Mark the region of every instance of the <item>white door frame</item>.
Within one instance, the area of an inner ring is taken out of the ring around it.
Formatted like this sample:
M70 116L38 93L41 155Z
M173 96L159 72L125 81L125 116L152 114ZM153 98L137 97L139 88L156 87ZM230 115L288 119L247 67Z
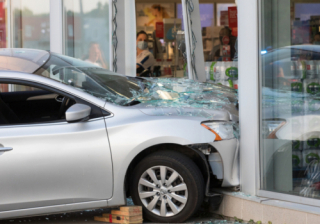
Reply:
M259 151L260 147L259 142L259 105L260 101L259 96L259 39L258 0L238 0L238 47L239 52L238 56L239 70L239 112L241 136L240 146L241 150L240 157L240 167L241 191L252 195L256 195L259 188L260 178L259 172L260 168L260 164Z
M64 32L64 19L63 4L63 0L50 0L50 51L53 52L61 54L65 53L64 52L64 40L63 36Z

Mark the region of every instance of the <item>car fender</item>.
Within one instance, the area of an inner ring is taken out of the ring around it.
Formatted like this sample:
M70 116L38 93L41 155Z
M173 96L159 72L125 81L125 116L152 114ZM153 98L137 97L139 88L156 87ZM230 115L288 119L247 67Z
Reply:
M207 130L200 125L202 121L206 120L205 118L176 116L177 117L165 116L149 116L136 109L127 108L120 111L114 112L114 116L105 119L112 153L114 181L114 187L113 196L108 203L112 206L125 204L124 183L127 170L132 160L141 152L149 147L161 144L168 144L187 145L214 142L215 136L213 133ZM108 107L113 112L112 108Z

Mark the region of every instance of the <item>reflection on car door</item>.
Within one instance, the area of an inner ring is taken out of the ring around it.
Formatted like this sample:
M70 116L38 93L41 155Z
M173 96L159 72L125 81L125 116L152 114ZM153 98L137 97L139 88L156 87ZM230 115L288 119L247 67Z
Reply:
M8 124L0 126L0 212L5 211L46 206L111 199L112 193L112 165L110 149L104 120L101 114L101 118L96 118L86 122L76 123L68 123L64 121L57 121L57 123L45 123L35 124L13 125ZM7 147L13 150L6 151Z

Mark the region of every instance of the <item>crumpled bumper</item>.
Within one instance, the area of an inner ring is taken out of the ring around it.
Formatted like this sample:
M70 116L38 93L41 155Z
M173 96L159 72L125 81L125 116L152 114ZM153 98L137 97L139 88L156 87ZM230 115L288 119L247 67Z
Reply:
M218 151L214 152L209 155L209 163L212 170L213 174L217 176L217 178L223 180L222 187L231 187L240 185L239 157L239 139L234 138L234 139L220 141L209 143L212 146Z

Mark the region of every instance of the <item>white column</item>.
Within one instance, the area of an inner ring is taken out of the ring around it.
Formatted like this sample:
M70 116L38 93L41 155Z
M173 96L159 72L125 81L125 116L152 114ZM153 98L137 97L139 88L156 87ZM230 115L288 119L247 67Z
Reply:
M7 0L6 3L7 13L6 17L7 25L6 31L7 30L6 36L7 40L7 46L8 48L12 48L13 46L12 41L13 43L12 36L12 18L11 14L12 16L11 7L11 0Z
M135 1L133 0L127 1L129 0L124 0L126 1L125 8L125 13L126 11L125 18L125 22L126 28L125 26L126 33L125 38L126 48L126 52L125 56L126 60L126 69L125 74L128 76L136 76L136 18Z
M135 4L135 0L118 0L117 3L118 14L117 15L117 22L118 26L117 31L118 44L117 55L117 69L118 67L117 73L123 74L129 76L136 76L136 27Z
M258 0L238 0L238 22L239 34L238 39L239 61L239 102L240 112L239 110L241 135L240 148L240 163L241 189L243 192L255 195L259 186L259 72L258 59L259 55L258 8Z
M57 53L63 54L64 53L63 34L64 29L63 22L63 0L50 0L50 51Z
M192 0L194 8L190 18L189 17L187 2L186 0L182 0L183 18L184 24L188 24L185 27L186 48L187 52L187 58L189 78L192 79L196 79L195 75L192 68L191 59L193 48L194 47L192 39L192 30L194 33L197 41L195 44L195 67L197 75L197 80L202 82L206 81L204 60L203 49L202 35L200 15L199 0ZM192 20L192 26L190 21Z

